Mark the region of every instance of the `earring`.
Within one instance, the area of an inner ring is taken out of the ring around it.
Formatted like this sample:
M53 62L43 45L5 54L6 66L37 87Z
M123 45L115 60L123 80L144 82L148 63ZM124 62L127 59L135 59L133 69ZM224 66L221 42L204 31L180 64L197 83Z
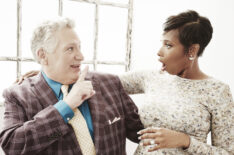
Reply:
M192 60L190 61L194 60L194 57L189 57L189 60Z
M191 61L195 59L194 58L191 54L189 57L190 62Z

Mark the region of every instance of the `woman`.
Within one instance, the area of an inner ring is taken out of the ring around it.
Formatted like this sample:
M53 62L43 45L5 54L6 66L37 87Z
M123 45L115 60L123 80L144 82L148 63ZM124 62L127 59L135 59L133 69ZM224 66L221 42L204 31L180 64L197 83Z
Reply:
M196 11L188 11L168 18L164 25L164 30L162 42L162 46L158 52L159 60L162 64L162 68L160 72L156 71L147 71L128 73L120 77L125 90L130 94L139 93L146 93L146 102L139 111L140 116L145 129L139 132L141 141L135 153L136 155L155 154L171 154L175 155L192 154L216 154L220 155L227 154L234 154L234 106L229 86L207 75L200 70L198 63L198 59L202 54L212 37L213 30L210 22L207 18L200 16ZM207 134L211 131L212 138L212 146L206 144Z
M207 75L200 70L197 59L201 56L212 37L213 30L209 20L201 16L196 11L188 11L168 18L164 25L164 30L162 42L162 46L158 53L159 60L162 64L162 71L148 71L130 72L119 77L125 89L129 94L142 93L146 93L145 103L139 110L140 117L146 129L139 131L141 142L135 153L137 155L143 155L152 154L156 155L165 154L181 155L194 154L215 154L219 155L234 154L234 106L231 93L228 86L222 82L215 79ZM211 131L212 138L212 146L206 143L207 135ZM32 76L36 72L31 72L22 77Z

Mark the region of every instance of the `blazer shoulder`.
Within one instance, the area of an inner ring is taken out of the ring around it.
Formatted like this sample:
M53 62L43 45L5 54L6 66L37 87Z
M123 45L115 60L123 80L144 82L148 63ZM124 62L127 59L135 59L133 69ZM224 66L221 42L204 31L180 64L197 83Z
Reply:
M113 74L98 72L89 72L88 76L92 77L92 79L100 81L100 82L113 81L119 82L120 80L118 76Z
M36 77L31 77L33 78L28 78L24 80L21 84L16 84L18 83L13 84L7 88L5 89L4 89L3 93L3 97L6 99L11 100L15 98L20 98L22 94L31 94L31 88L34 84L36 79Z

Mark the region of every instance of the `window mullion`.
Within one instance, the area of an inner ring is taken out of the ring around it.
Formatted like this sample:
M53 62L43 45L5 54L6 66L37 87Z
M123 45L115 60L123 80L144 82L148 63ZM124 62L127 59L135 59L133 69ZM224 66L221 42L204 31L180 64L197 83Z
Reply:
M126 57L125 61L126 61L125 71L129 71L131 68L131 60L132 56L131 58L132 46L132 26L133 18L132 20L133 16L133 0L129 0L128 16L128 21L127 32L127 36L126 51L127 51L126 53Z
M58 12L59 16L62 16L63 12L63 0L59 0L59 8Z
M17 60L17 78L20 77L21 73L21 60L20 60L22 56L21 40L22 36L21 37L22 27L22 0L17 0L17 58L20 58L18 59Z
M93 61L93 65L95 72L97 68L97 51L98 37L98 30L99 16L99 8L98 4L95 4L95 20L94 25L95 23L94 28L94 46Z

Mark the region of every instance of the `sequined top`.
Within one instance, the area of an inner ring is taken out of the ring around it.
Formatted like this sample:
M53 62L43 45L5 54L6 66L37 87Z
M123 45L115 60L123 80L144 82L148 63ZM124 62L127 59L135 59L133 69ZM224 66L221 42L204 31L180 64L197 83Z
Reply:
M188 149L184 150L180 148L160 149L151 153L147 152L147 148L139 145L135 153L137 155L145 155L152 154L159 155L163 154L172 155L186 155L190 154L213 155L219 155L234 154L234 105L229 86L220 81L213 78L210 78L202 80L192 80L183 78L163 72L155 71L139 71L137 72L130 72L120 76L121 81L125 90L130 94L145 93L145 97L143 106L139 107L139 114L144 127L157 127L166 128L186 133L190 136L190 145ZM207 135L211 130L212 146L206 143Z

